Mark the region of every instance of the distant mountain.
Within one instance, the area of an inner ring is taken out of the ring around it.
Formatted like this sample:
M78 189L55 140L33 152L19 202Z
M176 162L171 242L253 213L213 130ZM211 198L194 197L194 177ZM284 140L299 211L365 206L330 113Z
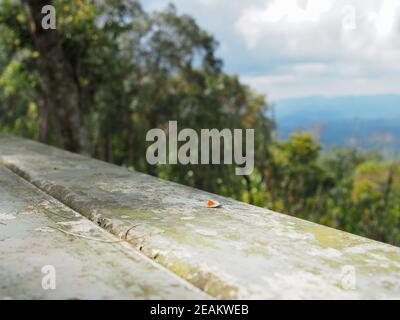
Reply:
M286 139L293 131L310 131L325 147L338 146L355 146L366 149L379 149L390 155L400 151L400 95L375 95L373 96L354 96L324 97L314 96L302 98L279 100L275 102L275 118L277 122L279 138Z

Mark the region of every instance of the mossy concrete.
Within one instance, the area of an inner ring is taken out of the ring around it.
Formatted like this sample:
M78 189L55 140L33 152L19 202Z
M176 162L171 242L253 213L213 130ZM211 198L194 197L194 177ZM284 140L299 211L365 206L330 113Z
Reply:
M400 249L395 247L257 207L160 179L34 142L10 136L0 136L0 157L6 166L47 193L88 218L119 238L125 239L147 256L216 298L233 299L400 299ZM356 272L355 287L346 287L346 271L350 268ZM205 204L210 198L223 204L220 209L208 209Z
M0 167L0 300L5 299L205 299L210 298L195 287L136 252L129 244L124 243L89 220L52 198L46 195L8 170ZM42 279L47 275L41 271L44 266L53 266L55 271L55 290L42 288Z

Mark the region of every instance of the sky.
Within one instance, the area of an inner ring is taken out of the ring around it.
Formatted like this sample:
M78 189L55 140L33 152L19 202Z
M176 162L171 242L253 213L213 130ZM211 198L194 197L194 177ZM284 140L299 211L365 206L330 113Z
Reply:
M173 3L177 8L179 14L188 14L194 17L201 27L213 34L220 44L217 53L223 60L225 71L238 74L241 80L260 93L265 94L271 100L318 95L326 96L400 94L400 0L170 0L142 0L145 9L156 10L165 8L168 3Z

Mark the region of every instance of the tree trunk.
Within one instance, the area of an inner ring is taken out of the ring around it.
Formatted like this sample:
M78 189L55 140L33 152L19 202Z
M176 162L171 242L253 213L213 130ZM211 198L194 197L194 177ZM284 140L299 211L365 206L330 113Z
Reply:
M40 118L39 129L39 141L42 142L47 142L48 140L48 123L47 110L44 98L42 96L39 101L39 114Z
M41 12L43 6L51 4L51 1L45 0L25 0L31 16L31 32L36 44L36 47L40 55L39 57L40 83L47 109L47 115L53 112L57 128L51 128L51 131L58 130L60 138L59 144L65 149L75 152L84 152L86 148L86 133L82 117L79 106L79 93L78 86L73 76L73 70L71 65L67 58L62 45L62 35L55 30L50 29L44 30L41 23L44 16Z

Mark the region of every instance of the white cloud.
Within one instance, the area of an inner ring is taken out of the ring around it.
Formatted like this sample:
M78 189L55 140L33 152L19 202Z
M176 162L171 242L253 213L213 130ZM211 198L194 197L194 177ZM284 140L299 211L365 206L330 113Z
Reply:
M213 33L221 44L220 54L224 60L227 71L238 73L242 79L262 93L266 93L273 98L313 95L334 95L400 93L400 16L400 0L213 0L173 0L179 11L193 15L201 26ZM161 0L146 0L147 3Z
M388 94L399 93L399 76L388 76L384 75L371 78L359 76L350 78L330 77L322 78L317 78L303 77L295 75L278 75L264 76L249 76L241 77L242 81L249 85L257 91L266 94L270 101L275 101L284 98L293 98L318 95L325 96L360 95Z
M393 45L399 45L398 30L398 21L400 5L399 0L361 0L355 1L335 0L307 0L305 6L299 8L299 1L293 0L265 0L263 6L252 7L241 12L236 23L236 30L239 36L243 38L248 47L255 50L269 51L271 56L276 56L301 59L301 58L318 59L352 57L357 58L361 56L367 57L380 51L379 49L393 49ZM353 20L355 27L348 29L349 20ZM353 12L348 8L354 8Z
M245 41L248 49L272 61L272 67L269 73L243 76L242 79L260 91L277 98L320 94L321 95L400 93L400 86L395 84L400 82L400 51L399 26L400 1L392 0L379 1L375 0L352 1L310 0L301 2L290 0L266 0L262 6L249 8L242 11L235 25L237 34Z
M396 9L398 9L399 4L398 0L384 0L386 1L382 1L381 8L379 13L377 16L373 16L371 17L375 17L376 23L376 27L379 35L383 36L389 34L393 30L395 18L396 18Z
M255 47L264 36L269 34L274 31L269 28L272 26L276 27L281 31L285 29L289 30L293 28L301 27L306 24L315 28L321 17L325 13L331 8L334 0L311 0L299 2L300 1L286 0L273 1L267 0L262 7L253 6L244 10L239 19L236 25L239 33L243 35L247 43L250 48Z

